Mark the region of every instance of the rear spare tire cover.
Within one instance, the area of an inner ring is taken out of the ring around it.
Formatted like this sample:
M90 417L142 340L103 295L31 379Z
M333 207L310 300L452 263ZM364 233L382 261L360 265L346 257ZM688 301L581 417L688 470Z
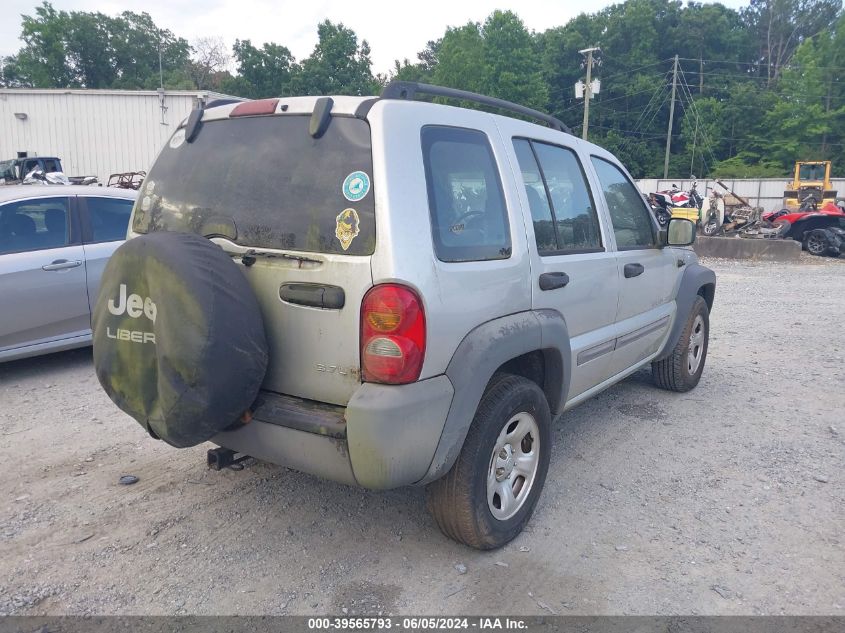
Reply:
M193 233L157 232L128 240L113 253L102 275L99 295L92 317L94 362L98 380L113 401L153 435L176 447L188 447L203 442L240 419L254 401L264 377L268 361L267 343L258 302L242 271L219 246Z

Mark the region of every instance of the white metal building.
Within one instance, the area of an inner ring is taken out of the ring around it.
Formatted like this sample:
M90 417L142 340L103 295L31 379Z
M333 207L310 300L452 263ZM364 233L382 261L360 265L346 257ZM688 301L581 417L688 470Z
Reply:
M96 175L104 185L111 173L143 170L148 171L156 155L184 117L200 104L219 99L231 99L236 97L205 91L155 91L61 89L0 89L0 160L15 159L20 151L32 156L58 156L67 176Z

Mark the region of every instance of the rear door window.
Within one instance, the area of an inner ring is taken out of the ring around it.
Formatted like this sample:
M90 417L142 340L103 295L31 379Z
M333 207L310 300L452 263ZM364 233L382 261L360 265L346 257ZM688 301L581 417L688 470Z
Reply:
M179 130L163 149L139 191L132 229L140 233L162 230L194 232L201 235L225 237L243 246L350 255L370 255L375 248L375 217L370 130L365 120L336 116L320 139L309 135L309 116L280 115L237 118L205 122L191 144L184 141L184 132Z
M69 211L68 198L56 197L15 202L0 206L0 254L41 250L66 246L69 242Z
M438 259L445 262L454 262L505 259L511 255L511 243L507 213L500 177L494 156L486 135L482 131L442 126L427 126L422 129L421 137L434 245Z
M91 243L125 240L132 208L134 201L129 199L98 197L86 197L82 198L87 212L87 220L90 229L86 241Z
M514 139L514 146L519 163L533 220L537 247L541 255L592 252L602 251L600 228L595 206L580 162L572 150L541 142L524 139Z

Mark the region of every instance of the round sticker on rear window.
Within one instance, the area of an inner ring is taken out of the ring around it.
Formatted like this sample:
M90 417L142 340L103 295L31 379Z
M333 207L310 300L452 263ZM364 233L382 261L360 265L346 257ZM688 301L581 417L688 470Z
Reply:
M342 186L342 191L345 198L350 201L358 201L364 198L367 194L370 188L370 180L368 175L362 171L356 171L349 174L345 179Z
M169 145L171 148L176 149L180 147L185 141L185 131L183 127L175 132L170 140Z

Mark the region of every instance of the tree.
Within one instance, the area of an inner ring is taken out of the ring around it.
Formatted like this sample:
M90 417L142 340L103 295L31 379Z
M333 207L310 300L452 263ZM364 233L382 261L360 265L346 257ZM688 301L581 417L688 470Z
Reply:
M770 85L779 77L782 69L802 41L817 34L835 21L842 8L841 0L751 0L748 8L742 11L742 15L750 30L756 35L759 61L765 68L765 74Z
M479 23L469 23L461 27L448 28L440 42L437 57L437 63L432 74L434 83L445 86L483 93L484 87L485 64L483 43Z
M845 17L841 17L832 27L805 41L799 46L788 67L784 69L778 87L781 96L766 114L765 123L772 139L779 139L770 147L770 158L788 167L796 160L832 159L837 169L845 169L841 143L845 129L845 91L840 80L843 75L842 67L845 57L841 47L845 44Z
M47 88L137 88L154 87L159 84L159 50L161 55L161 65L170 84L184 85L189 47L184 39L175 37L170 31L159 29L148 14L127 11L116 17L111 17L98 12L58 11L47 1L35 9L35 16L22 16L21 38L25 44L16 55L6 59L3 76L5 84Z
M436 54L425 57L436 64L432 73L433 81L438 84L485 94L536 108L544 108L548 99L546 86L543 80L539 46L525 28L521 20L512 12L494 11L483 24L470 22L462 27L448 29L437 45Z
M492 96L512 101L534 108L544 108L548 100L548 91L542 77L539 47L517 15L510 11L494 11L486 20L481 30L482 44L482 52L484 60L483 91Z
M197 89L208 89L214 87L218 87L220 82L216 77L226 69L230 60L225 43L221 37L201 37L194 41L191 47L193 52L189 65L189 73Z
M291 94L291 82L293 73L297 70L294 58L289 49L281 45L273 43L264 43L260 49L255 47L250 40L236 40L232 50L237 64L237 76L222 82L221 89L225 92L249 98L261 98L287 96Z
M116 20L112 34L112 48L114 52L114 62L119 78L109 87L129 89L151 89L159 87L161 80L166 88L179 89L189 89L193 87L187 71L190 61L190 47L186 39L175 36L170 30L158 28L149 14L124 11Z
M359 45L356 33L342 24L334 24L327 19L318 25L318 42L312 54L303 61L294 81L297 92L304 95L328 95L333 94L356 95L369 95L377 91L378 84L371 70L370 47L365 39Z

